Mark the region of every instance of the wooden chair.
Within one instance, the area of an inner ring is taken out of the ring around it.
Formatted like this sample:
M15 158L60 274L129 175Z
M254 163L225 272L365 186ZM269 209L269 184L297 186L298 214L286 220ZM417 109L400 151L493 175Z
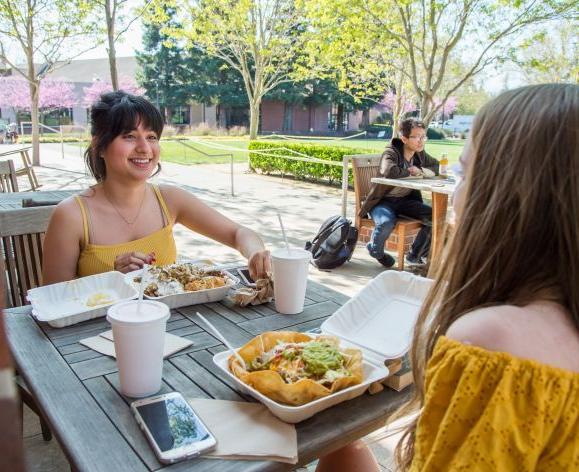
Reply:
M0 157L5 158L8 156L14 156L19 155L22 162L22 167L16 169L16 177L25 176L28 178L30 185L30 190L35 191L41 186L35 173L29 153L30 147L25 147L1 153L0 152Z
M381 154L351 155L354 184L356 213L355 220L355 225L361 235L364 228L374 229L374 222L368 218L363 218L359 216L360 209L370 190L372 184L371 179L379 175L379 167ZM422 225L418 220L406 218L399 218L395 227L387 241L386 246L395 247L398 255L398 262L397 266L398 270L403 270L405 253L409 245L420 229Z
M42 244L51 214L55 207L50 206L0 212L0 247L5 268L0 274L0 283L3 283L6 290L6 305L11 308L28 304L26 296L28 290L41 285ZM34 399L21 378L17 378L17 383L21 400L39 416L43 438L48 442L52 437L50 429Z
M16 172L14 164L12 160L6 160L4 161L0 161L0 192L4 193L15 192L19 191Z

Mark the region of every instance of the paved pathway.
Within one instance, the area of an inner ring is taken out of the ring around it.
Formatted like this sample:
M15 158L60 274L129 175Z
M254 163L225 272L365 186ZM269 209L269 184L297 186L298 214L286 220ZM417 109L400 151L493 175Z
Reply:
M229 165L198 165L186 166L170 163L162 163L163 170L155 180L159 182L171 183L185 187L211 206L238 222L251 228L261 234L268 248L281 247L283 243L277 222L276 209L282 213L291 246L303 247L305 242L314 236L325 219L341 212L341 191L337 188L248 173L246 164L234 164L235 197L231 195ZM82 148L69 144L64 146L64 154L60 144L41 144L41 165L36 171L43 190L86 187L94 182L87 172L82 157ZM350 296L354 295L371 279L384 269L369 257L365 248L359 245L351 261L343 266L330 272L324 272L311 268L310 277ZM50 443L43 443L36 418L28 412L25 416L25 443L31 471L52 471L69 470L66 461L54 440ZM175 236L180 257L211 259L220 263L240 262L242 258L237 252L196 234L183 227L176 227ZM392 441L373 441L373 447L384 469L389 471ZM353 218L353 192L349 192L348 217ZM19 180L22 191L28 187L27 181ZM16 146L2 145L0 151L8 150Z

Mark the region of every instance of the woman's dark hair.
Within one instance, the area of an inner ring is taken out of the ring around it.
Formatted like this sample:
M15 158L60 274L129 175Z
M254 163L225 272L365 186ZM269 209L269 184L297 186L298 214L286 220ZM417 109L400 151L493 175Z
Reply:
M426 128L423 122L414 118L407 118L409 119L402 120L399 124L398 130L401 135L407 138L410 137L411 131L415 128L419 128L426 129Z
M156 107L143 97L137 96L121 91L102 94L96 102L91 106L91 133L92 139L91 143L85 152L85 160L93 176L98 182L102 182L106 177L106 168L102 153L117 136L135 130L140 123L146 128L153 130L160 139L163 129L163 122L162 115ZM160 165L154 175L160 171Z

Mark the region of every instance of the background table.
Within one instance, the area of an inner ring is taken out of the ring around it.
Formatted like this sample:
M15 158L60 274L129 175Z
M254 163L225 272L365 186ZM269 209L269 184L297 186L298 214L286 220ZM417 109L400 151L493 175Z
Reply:
M35 321L30 314L30 306L7 310L6 317L8 339L19 371L26 381L69 460L74 470L96 472L164 470L177 471L264 471L293 470L297 465L260 461L230 461L206 459L195 459L167 466L159 463L130 412L129 399L120 395L116 360L82 346L78 341L109 329L108 323L102 318L59 329ZM219 341L205 331L196 322L195 311L202 313L235 345L241 345L263 331L288 329L306 331L319 327L323 320L334 313L348 298L322 285L309 281L304 312L296 315L283 315L276 312L273 303L247 308L234 307L230 301L191 306L173 310L167 326L169 332L192 340L194 345L173 355L164 362L162 393L179 390L186 397L213 398L238 401L254 401L239 392L234 385L212 362L213 354L225 350ZM387 389L376 395L365 394L358 398L332 407L297 425L299 461L304 465L319 456L338 448L383 426L386 418L407 399L408 391L401 393Z
M419 178L404 178L396 179L376 177L370 180L375 183L424 191L432 192L432 238L430 256L430 260L437 260L440 254L442 249L448 204L448 197L454 193L455 184L452 180L436 178L431 179Z
M77 189L75 190L42 191L29 192L0 193L0 210L22 210L22 201L25 199L33 199L42 201L44 200L61 201L69 197L82 191L83 190Z

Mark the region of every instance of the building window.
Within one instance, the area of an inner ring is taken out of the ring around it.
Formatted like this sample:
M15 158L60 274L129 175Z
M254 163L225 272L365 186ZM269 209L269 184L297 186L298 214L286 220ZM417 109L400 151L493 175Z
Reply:
M190 106L177 106L172 109L171 123L177 125L190 124Z
M287 103L284 103L284 113L283 117L282 130L287 131L292 130L293 128L293 106Z
M345 112L343 105L339 104L332 104L332 105L328 114L328 129L335 131L343 131L348 129L349 125L349 113Z

